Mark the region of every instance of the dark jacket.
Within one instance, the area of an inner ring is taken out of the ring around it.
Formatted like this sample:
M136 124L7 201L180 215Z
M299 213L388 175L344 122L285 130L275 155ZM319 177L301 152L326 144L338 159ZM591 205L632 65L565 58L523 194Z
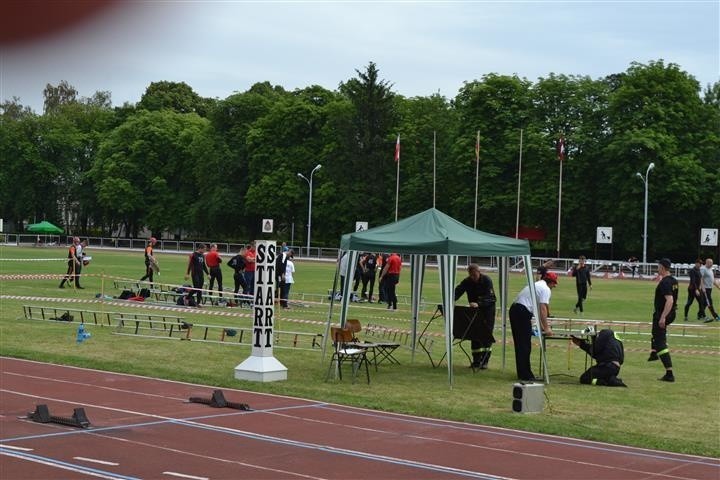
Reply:
M624 349L622 343L611 329L603 329L598 334L593 344L583 340L579 346L582 349L597 361L598 365L609 364L607 363L618 362L621 366L624 361Z

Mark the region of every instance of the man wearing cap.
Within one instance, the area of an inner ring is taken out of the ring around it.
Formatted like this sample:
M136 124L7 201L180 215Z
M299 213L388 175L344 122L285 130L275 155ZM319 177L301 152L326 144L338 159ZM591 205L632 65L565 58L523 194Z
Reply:
M658 380L669 382L675 382L670 354L667 344L667 327L675 320L678 294L678 281L670 274L671 262L668 258L663 258L658 263L658 274L661 278L655 290L652 329L651 350L648 361L661 360L667 372Z
M510 322L515 348L516 370L519 380L530 381L537 380L532 371L530 363L532 328L532 319L535 313L529 286L525 286L520 292L511 306L509 312ZM534 283L537 299L540 324L542 331L542 335L551 336L552 332L548 322L548 314L551 295L551 289L557 285L558 281L557 275L553 272L546 272L542 279Z
M153 252L153 248L157 241L155 237L150 237L149 241L144 250L145 258L146 274L139 280L142 281L149 280L149 282L153 283L153 276L155 268L156 262Z

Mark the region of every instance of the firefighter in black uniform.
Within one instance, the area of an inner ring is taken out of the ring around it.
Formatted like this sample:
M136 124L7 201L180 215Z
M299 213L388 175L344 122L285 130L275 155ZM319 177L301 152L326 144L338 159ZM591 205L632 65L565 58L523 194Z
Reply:
M592 289L591 271L586 264L586 257L581 255L579 261L578 265L573 267L571 274L576 279L577 301L574 308L574 313L583 313L583 301L587 299L588 287Z
M658 262L658 274L661 278L655 290L652 329L651 350L648 361L661 360L666 371L665 375L657 380L669 382L675 381L670 353L667 344L667 327L675 320L678 294L678 281L670 274L671 260L664 258Z
M580 376L580 383L593 385L627 387L618 376L621 366L624 361L624 349L622 343L613 330L609 329L603 329L598 334L592 343L574 336L571 336L573 343L578 346L598 362L596 365L592 366Z
M207 247L202 243L197 245L196 251L190 255L187 269L185 277L186 279L191 276L195 294L197 299L196 302L199 308L202 304L202 291L204 284L204 274L210 274L205 263L204 254ZM188 297L193 296L190 293Z
M688 296L687 301L684 307L684 320L688 322L689 309L696 300L699 306L697 317L698 321L704 319L705 315L705 308L702 281L701 279L700 268L704 262L700 259L696 259L694 267L688 270L689 281L688 288Z
M496 300L492 281L490 277L481 273L479 265L473 263L468 266L468 276L455 288L454 297L456 301L465 293L467 297L470 307L478 308L480 314L491 332L494 328ZM492 334L488 338L482 339L471 339L471 344L473 361L470 368L475 368L486 369L492 352L492 344L495 340Z

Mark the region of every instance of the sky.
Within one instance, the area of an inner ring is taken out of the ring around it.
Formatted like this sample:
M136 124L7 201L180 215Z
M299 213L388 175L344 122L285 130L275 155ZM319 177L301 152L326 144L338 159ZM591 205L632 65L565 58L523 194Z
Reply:
M487 73L519 76L534 81L551 73L599 78L628 70L632 62L646 63L660 59L677 65L704 85L720 80L720 0L671 2L667 1L373 1L358 2L296 1L253 2L231 1L146 1L119 2L80 24L28 40L0 43L0 100L20 97L20 102L41 114L44 86L66 80L77 89L80 97L91 97L95 91L111 91L113 106L138 102L151 81L186 82L201 96L222 99L251 87L254 83L267 81L289 90L317 85L333 90L375 61L382 79L392 84L393 91L407 97L439 94L453 99L465 82L481 79ZM37 15L21 14L13 22L33 24Z

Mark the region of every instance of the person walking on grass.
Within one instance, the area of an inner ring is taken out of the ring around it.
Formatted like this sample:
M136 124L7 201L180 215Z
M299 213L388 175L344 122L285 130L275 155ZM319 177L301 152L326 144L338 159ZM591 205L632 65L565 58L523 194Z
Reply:
M655 290L654 301L654 309L652 321L652 328L651 349L648 362L660 360L665 368L665 375L659 378L660 381L675 382L672 362L667 342L667 327L675 321L678 292L678 281L670 274L671 262L668 258L662 258L658 264L658 273L660 280Z
M574 308L574 313L583 313L583 301L587 299L588 289L592 289L591 273L586 264L586 257L582 255L579 258L579 262L577 266L573 266L572 271L572 276L576 278L577 301Z
M688 291L688 296L687 301L684 307L684 321L688 321L689 310L693 303L697 301L699 308L697 316L697 320L703 320L705 316L705 312L704 293L702 285L702 280L700 272L702 261L699 257L695 262L695 266L688 271L689 278Z
M710 315L706 318L705 323L709 323L713 321L720 321L720 317L714 308L712 298L713 285L714 286L720 289L720 287L715 283L713 269L713 262L712 258L708 257L705 262L704 266L700 268L701 282L702 290L704 301Z
M76 288L82 289L79 282L80 280L79 276L82 266L80 257L78 255L78 250L81 250L79 237L73 237L73 241L68 250L67 262L68 268L65 276L58 287L63 289L66 282L70 285L74 282Z

